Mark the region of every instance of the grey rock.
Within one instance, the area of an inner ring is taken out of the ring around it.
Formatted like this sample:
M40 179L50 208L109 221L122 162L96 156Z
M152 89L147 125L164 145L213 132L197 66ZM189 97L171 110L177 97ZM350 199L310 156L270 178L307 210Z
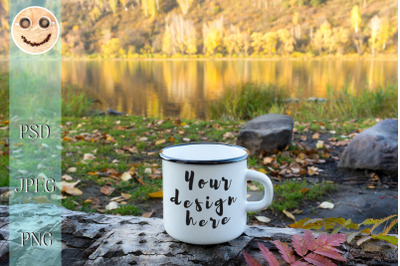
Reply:
M356 136L352 140L342 153L338 166L342 168L359 169L364 169L377 171L381 171L389 173L397 173L398 165L398 120L388 119L382 121L370 128L365 130Z
M294 121L290 116L278 114L266 114L250 121L241 129L237 140L237 144L246 147L253 154L257 154L264 150L270 152L276 149L281 150L291 143Z
M278 252L271 242L275 240L289 242L293 234L302 234L302 230L287 228L273 228L265 226L248 226L243 234L234 240L217 245L191 245L175 240L166 233L164 229L162 219L156 218L147 218L131 216L117 216L94 213L87 213L71 211L63 208L61 213L59 208L45 204L38 205L24 204L15 209L13 215L21 217L35 217L35 221L43 230L49 227L48 220L44 216L62 213L62 265L217 265L246 265L242 253L243 249L260 262L264 261L258 247L259 242L268 247L276 256ZM372 254L365 254L362 249L355 245L348 245L344 246L352 260L361 263L368 261L393 262L397 261L397 249L394 245L380 244ZM7 265L9 253L8 245L9 241L8 218L8 206L0 206L0 265ZM32 254L26 250L18 260L22 261L32 261ZM37 255L34 259L39 259Z
M121 116L125 115L124 113L116 111L112 109L108 108L107 110L107 114L113 116Z

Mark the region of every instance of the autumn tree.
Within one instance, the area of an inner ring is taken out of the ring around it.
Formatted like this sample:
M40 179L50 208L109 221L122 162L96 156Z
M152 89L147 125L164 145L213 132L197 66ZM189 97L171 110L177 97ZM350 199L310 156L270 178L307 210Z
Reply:
M185 16L188 12L188 11L192 4L193 4L194 0L177 0L177 2L183 13Z
M181 15L173 15L167 19L165 24L166 26L162 42L162 48L163 52L170 55L179 53L182 54L195 54L197 51L196 40L196 33L193 22L187 18L187 20Z
M208 55L214 55L218 48L222 47L223 39L224 28L223 23L223 16L220 17L220 18L210 22L206 23L203 24L203 49L205 54Z
M118 0L109 0L108 3L109 1L109 5L113 13L116 13L117 8L118 4Z
M277 35L279 39L280 44L280 48L281 48L283 53L287 55L287 54L291 54L294 50L294 45L295 41L293 37L291 36L290 32L286 29L280 29L277 31Z
M348 32L345 28L341 27L334 27L332 31L332 38L335 42L335 49L337 54L343 54L344 52L344 50L349 40L349 36Z
M125 53L124 49L122 47L121 49L120 39L118 38L111 38L110 40L105 43L101 46L101 50L103 54L103 57L107 58L111 58L122 57Z
M278 38L277 33L273 32L269 32L263 35L263 50L265 54L271 55L276 54L276 47L278 42Z
M153 18L155 18L156 15L158 10L159 10L160 3L158 2L161 0L141 0L141 3L142 9L146 17L150 15Z
M358 5L356 5L352 8L351 15L351 23L354 30L353 39L353 41L356 47L357 51L358 54L362 54L362 51L364 36L361 30L361 26L362 22L361 16L359 10Z
M263 34L258 32L255 32L251 34L251 45L253 48L254 54L260 54L264 44Z
M369 23L369 27L371 32L371 35L369 39L369 43L372 55L375 55L375 53L377 46L377 38L379 33L381 29L381 25L382 21L376 14L370 21Z
M381 25L380 30L377 36L377 42L376 46L379 51L382 51L386 49L386 44L389 39L394 33L395 31L393 27L392 28L389 21L387 18L383 18L381 22Z

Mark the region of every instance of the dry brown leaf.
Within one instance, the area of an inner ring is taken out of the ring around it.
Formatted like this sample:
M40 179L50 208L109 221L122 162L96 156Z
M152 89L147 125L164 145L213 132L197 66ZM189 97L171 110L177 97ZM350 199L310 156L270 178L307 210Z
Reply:
M62 188L61 191L67 193L67 194L75 196L81 195L84 193L81 190L75 187L80 181L79 179L78 181L71 183L70 183L63 181L61 183Z
M132 146L133 147L127 146L123 146L122 149L129 152L133 154L136 153L138 153L138 149L136 147Z
M252 191L258 191L259 190L257 186L250 183L248 183L248 189Z
M307 136L306 135L302 135L299 137L301 141L306 141L307 140Z
M69 181L73 180L73 178L71 176L67 175L63 175L62 178L62 180Z
M108 196L112 194L115 190L115 188L108 186L103 186L100 190L101 193Z
M287 211L288 210L283 210L282 212L289 218L295 221L296 220L293 214L292 213Z
M133 195L126 193L121 193L121 196L126 200L127 200Z
M316 146L317 149L323 149L324 147L324 141L320 140L318 140Z
M163 191L159 191L152 193L148 193L148 196L150 196L150 198L162 198L163 196Z
M89 153L85 153L83 157L83 160L86 161L90 161L95 159L96 158L93 154Z
M274 158L272 157L266 157L263 159L263 163L264 165L269 164L274 161Z
M327 209L333 209L335 205L333 203L326 201L322 202L318 207L318 208Z
M124 172L121 176L122 177L120 177L122 181L127 181L131 179L132 179L132 175L128 172Z
M184 137L182 140L187 143L191 141L190 138L188 138Z
M155 145L160 145L165 143L167 141L164 139L160 139L162 140L157 140L155 143Z
M150 211L152 212L147 212L142 214L142 217L147 218L151 218L152 215L154 211Z
M231 132L226 132L223 136L223 140L230 139L234 138L236 136Z
M271 220L270 218L263 216L255 216L256 219L261 222L265 223L269 223Z
M73 173L77 171L77 168L75 167L71 167L67 169L68 174L69 173Z
M312 139L319 139L320 138L320 134L319 133L315 133L312 135Z
M117 202L113 201L112 201L107 205L105 207L106 210L110 210L117 209L119 206Z

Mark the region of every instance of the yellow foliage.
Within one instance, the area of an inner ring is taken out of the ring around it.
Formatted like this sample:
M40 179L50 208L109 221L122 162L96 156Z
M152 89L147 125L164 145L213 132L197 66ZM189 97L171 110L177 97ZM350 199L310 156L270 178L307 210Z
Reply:
M114 58L121 55L125 54L125 52L123 48L122 50L120 43L120 39L118 38L111 38L110 40L101 46L102 54L103 52L103 57L108 58Z
M155 18L156 15L159 8L160 3L158 3L162 0L141 0L141 3L143 11L146 17L149 15L153 18Z
M263 41L263 47L264 53L269 54L269 55L276 54L276 48L278 40L278 38L277 33L273 32L269 32L265 34L264 34L262 39Z
M80 28L79 25L74 25L72 29L74 31L79 31Z
M203 24L203 39L204 51L206 55L214 55L217 49L222 45L223 37L223 33L224 29L223 24L223 17L221 16L220 18L210 22L206 23Z
M162 41L162 51L166 54L170 55L175 54L197 54L197 48L196 41L197 43L196 33L193 22L190 20L185 20L182 15L173 15L166 20L166 26Z
M277 31L277 34L281 43L281 47L284 54L291 54L294 50L294 45L295 41L293 37L291 36L289 31L286 29L281 29Z
M357 34L361 26L361 21L362 23L361 16L359 10L358 5L356 5L352 8L351 15L351 22L352 26Z
M194 1L195 0L177 0L177 2L179 5L184 15L186 15L187 14L189 9Z
M260 54L262 48L264 44L263 35L264 34L257 32L255 32L251 34L251 38L252 40L251 45L253 48L255 54Z

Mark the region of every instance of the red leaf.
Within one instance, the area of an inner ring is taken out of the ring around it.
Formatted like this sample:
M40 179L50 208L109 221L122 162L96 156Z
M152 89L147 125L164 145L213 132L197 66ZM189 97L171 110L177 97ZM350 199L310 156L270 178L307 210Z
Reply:
M321 266L336 266L332 261L324 257L314 253L309 253L304 259L308 262L314 264L312 265Z
M339 233L337 234L330 235L326 236L328 237L327 241L325 245L330 246L341 246L345 241L347 236L344 234Z
M318 246L326 246L329 238L328 235L324 234L321 234L317 237L316 241Z
M311 251L315 250L318 246L316 241L315 238L310 230L305 230L304 235L304 239L307 249Z
M323 247L319 247L321 248L317 248L314 252L320 255L331 258L337 260L342 261L346 261L346 260L342 255L331 249Z
M269 250L269 249L260 243L258 243L258 245L260 249L262 254L265 259L269 264L271 266L278 266L280 265L276 258Z
M242 253L246 261L249 266L261 266L255 259L246 252L244 251L242 251Z
M308 250L305 244L304 238L301 236L297 234L296 234L292 236L292 244L294 249L297 254L303 257L306 255Z
M290 265L295 266L308 266L311 265L305 262L300 261L296 261L296 262Z
M280 242L282 241L276 240L272 242L276 245L276 246L281 254L284 260L289 263L292 263L296 261L295 257L293 254L293 250L285 243Z

